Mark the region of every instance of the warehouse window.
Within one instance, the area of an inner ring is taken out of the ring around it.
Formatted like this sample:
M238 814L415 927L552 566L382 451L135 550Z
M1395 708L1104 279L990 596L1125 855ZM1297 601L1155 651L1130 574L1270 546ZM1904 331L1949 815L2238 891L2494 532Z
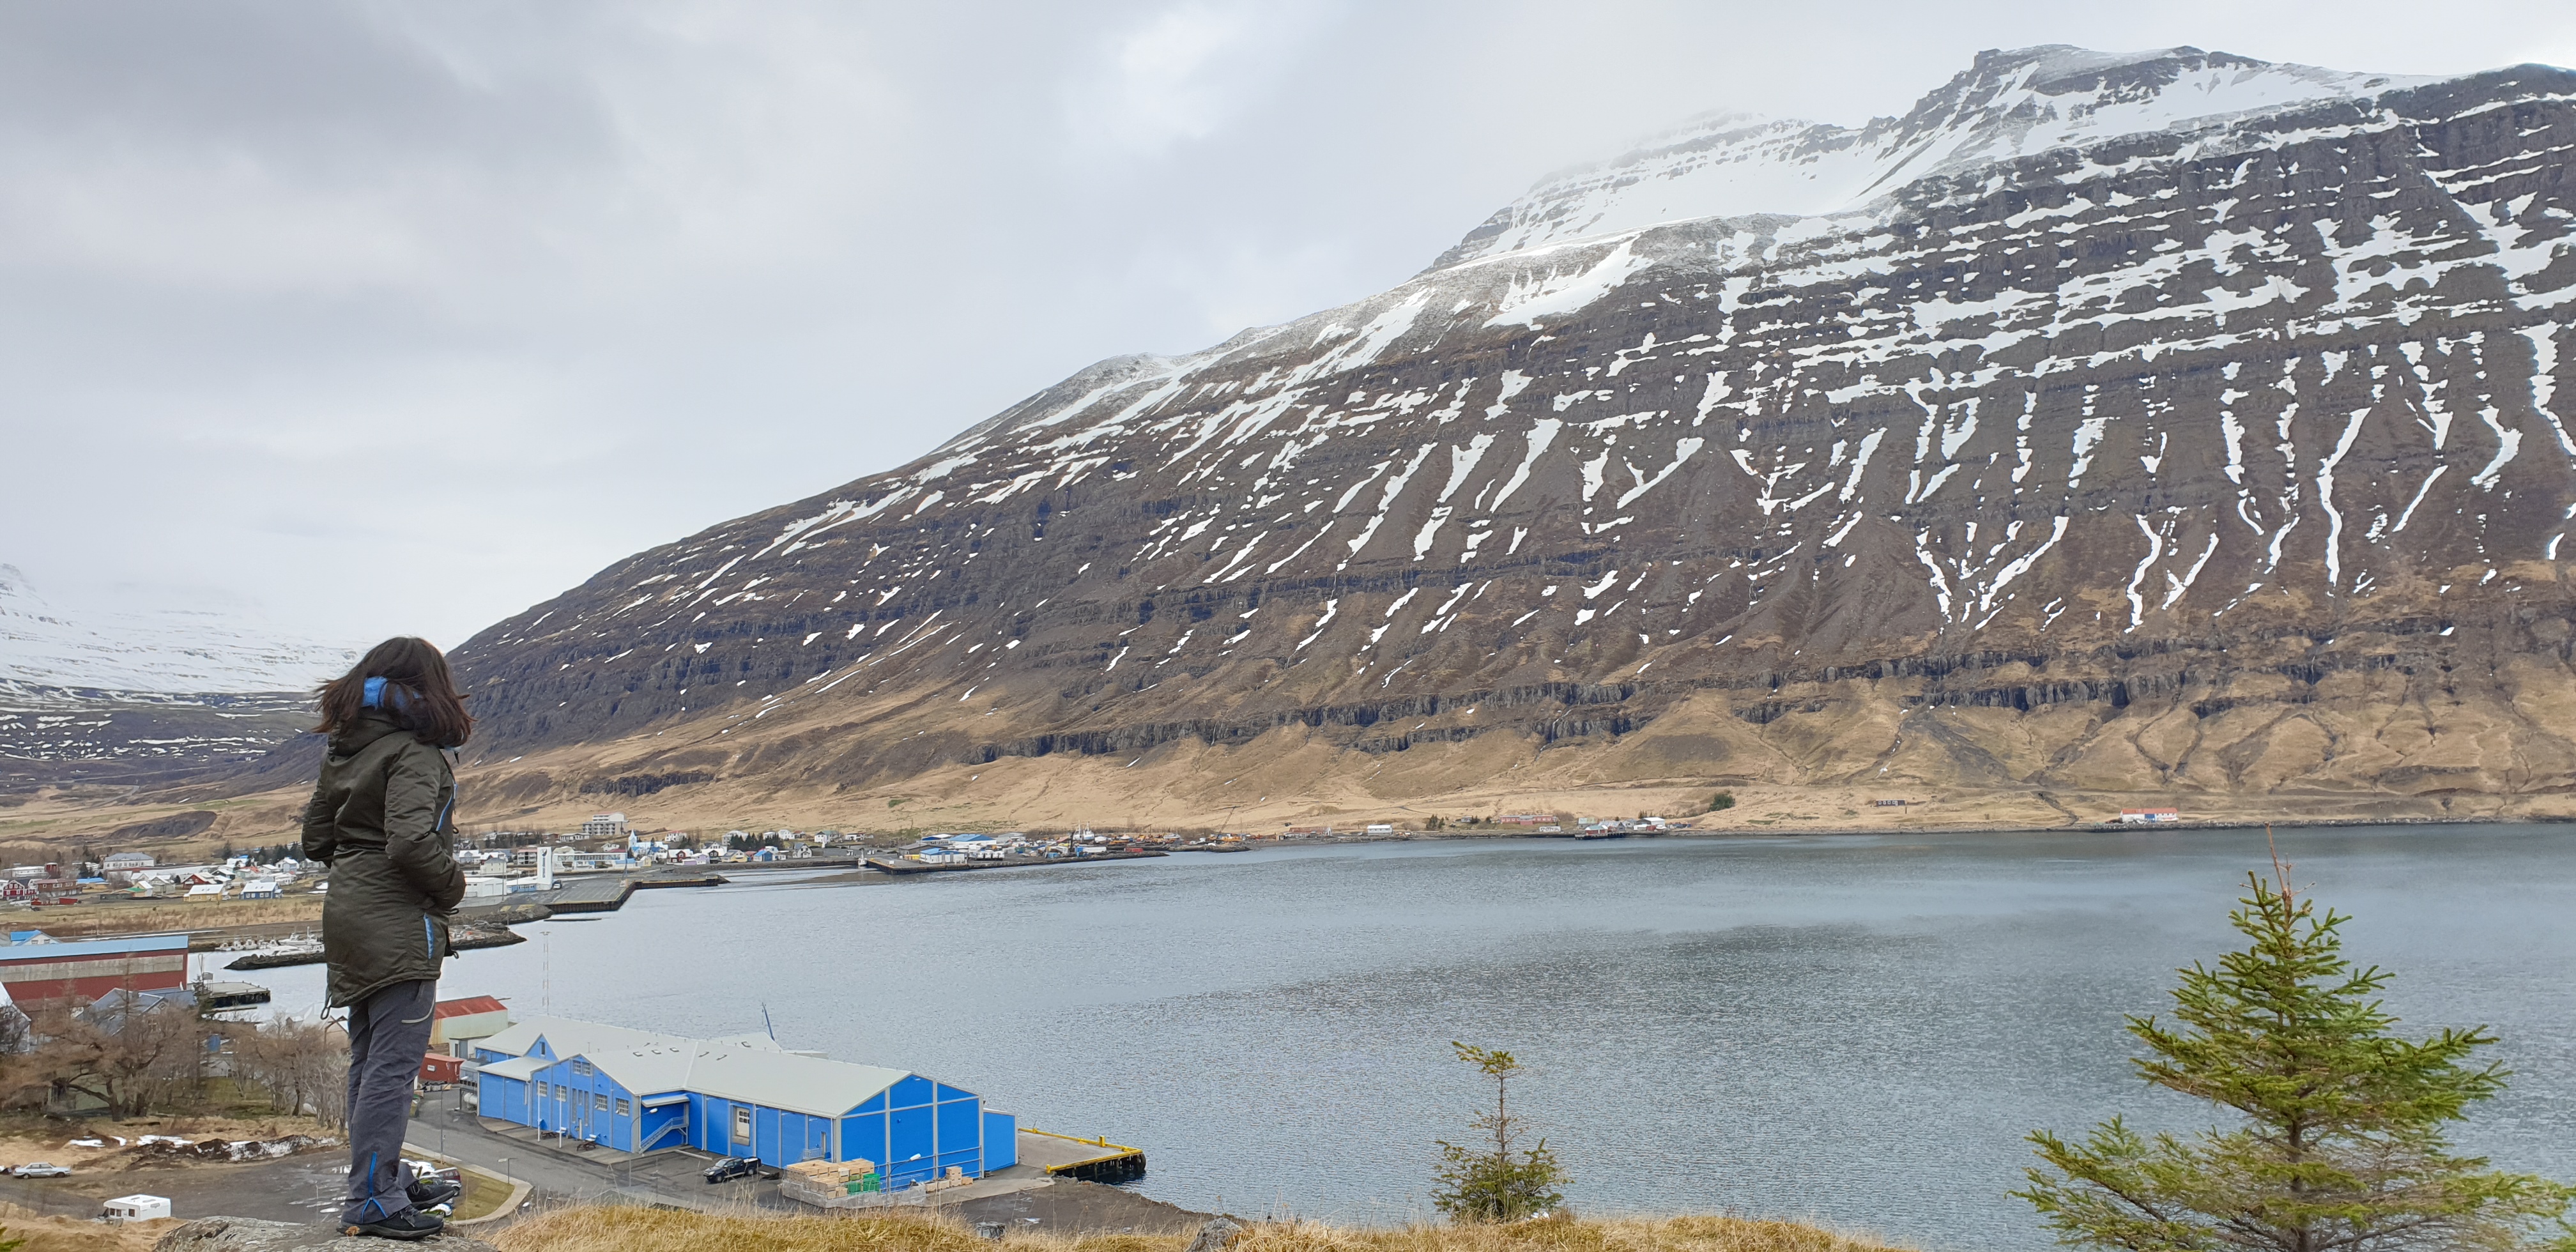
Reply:
M575 1076L589 1077L593 1072L593 1068L590 1062L585 1059L575 1059L570 1066Z
M563 1084L555 1084L554 1087L555 1098L559 1101L568 1099L568 1088Z
M744 1143L750 1142L752 1134L752 1114L750 1108L737 1106L733 1109L732 1124L732 1137L735 1142Z
M603 1112L609 1108L609 1097L604 1093L593 1093L594 1108Z
M616 1116L624 1117L630 1115L630 1104L626 1098L617 1098L615 1102L614 1112Z

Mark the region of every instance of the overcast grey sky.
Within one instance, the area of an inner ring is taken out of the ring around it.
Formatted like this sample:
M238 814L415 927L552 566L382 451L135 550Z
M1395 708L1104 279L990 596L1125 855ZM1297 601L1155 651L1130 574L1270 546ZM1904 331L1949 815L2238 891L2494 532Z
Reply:
M640 548L907 461L953 432L1105 355L1182 351L1392 286L1542 175L1714 107L1846 122L1899 111L1987 48L2061 42L2118 51L2182 43L2346 69L2440 74L2529 61L2576 64L2576 6L2561 0L2291 3L1667 3L1123 2L1000 4L601 3L0 0L0 556L62 599L250 607L309 636L354 641L417 631L448 645Z

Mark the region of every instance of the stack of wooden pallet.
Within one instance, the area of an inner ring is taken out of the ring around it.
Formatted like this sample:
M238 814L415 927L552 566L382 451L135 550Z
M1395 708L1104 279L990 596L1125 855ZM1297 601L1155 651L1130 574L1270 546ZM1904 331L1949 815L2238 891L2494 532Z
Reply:
M811 1160L782 1167L780 1182L781 1194L791 1198L817 1204L865 1189L875 1175L873 1162L856 1158L844 1161Z

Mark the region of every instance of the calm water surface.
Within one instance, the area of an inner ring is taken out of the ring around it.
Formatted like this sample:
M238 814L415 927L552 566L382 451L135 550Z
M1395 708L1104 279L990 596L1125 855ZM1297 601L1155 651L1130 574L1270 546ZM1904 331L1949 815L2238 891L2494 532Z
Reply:
M2164 1010L2174 968L2230 946L2224 914L2263 852L2259 831L2146 834L1406 843L1283 850L855 884L759 873L714 890L640 892L620 914L520 928L536 941L456 961L441 992L501 994L518 1007L685 1034L739 1033L770 1019L785 1045L924 1072L978 1092L1028 1125L1146 1147L1152 1171L1137 1189L1188 1206L1395 1222L1422 1212L1435 1136L1459 1136L1480 1089L1445 1044L1457 1038L1513 1049L1531 1068L1514 1092L1574 1174L1568 1200L1587 1212L1735 1209L1825 1219L1937 1248L2048 1248L2016 1187L2033 1127L2075 1131L2116 1111L2152 1127L2201 1125L2200 1110L2132 1079L2121 1014ZM2496 826L2283 833L2297 880L2346 913L2349 953L2399 973L2388 1000L2412 1030L2490 1023L2516 1080L2460 1137L2505 1167L2576 1177L2576 831ZM319 968L269 971L282 1007L318 1001Z

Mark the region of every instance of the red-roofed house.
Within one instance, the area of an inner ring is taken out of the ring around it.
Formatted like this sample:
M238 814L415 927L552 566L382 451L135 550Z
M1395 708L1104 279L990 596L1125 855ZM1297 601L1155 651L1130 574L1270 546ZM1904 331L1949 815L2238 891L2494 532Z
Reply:
M467 1046L470 1041L489 1037L499 1033L511 1024L507 1007L501 1000L489 995L438 1001L434 1007L430 1046L432 1051L460 1057L468 1055Z

